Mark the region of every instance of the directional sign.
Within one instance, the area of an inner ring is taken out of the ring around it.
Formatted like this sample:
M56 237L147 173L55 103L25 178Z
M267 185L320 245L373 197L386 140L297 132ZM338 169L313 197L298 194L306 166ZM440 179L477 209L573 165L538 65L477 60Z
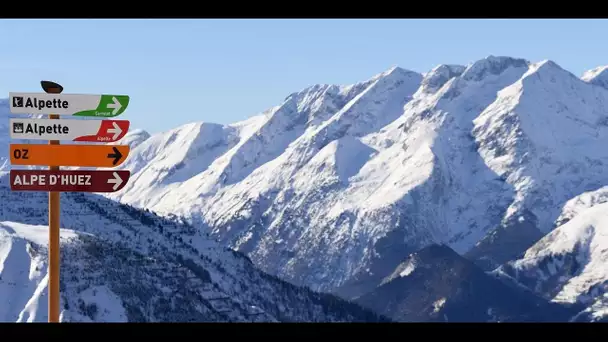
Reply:
M22 170L10 170L10 186L12 191L49 191L72 192L115 192L121 190L129 180L130 174L129 170L89 171Z
M128 145L63 145L29 144L10 144L10 154L11 164L18 165L59 166L100 167L115 167L123 163L129 154L130 149Z
M10 119L10 138L15 139L50 140L104 142L114 142L122 139L129 129L130 122L126 120L62 120L40 119Z
M22 93L10 92L9 97L11 114L49 114L99 117L114 117L120 115L127 107L129 103L129 96L125 95L101 95L79 94L58 94L36 93Z

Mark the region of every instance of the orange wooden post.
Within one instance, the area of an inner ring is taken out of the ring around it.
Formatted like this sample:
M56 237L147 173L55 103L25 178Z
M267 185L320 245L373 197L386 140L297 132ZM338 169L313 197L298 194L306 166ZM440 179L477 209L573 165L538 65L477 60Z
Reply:
M60 240L60 192L49 192L48 200L49 210L49 266L48 289L48 322L59 323L60 307ZM62 92L63 88L59 85L55 83L46 81L41 82L42 87L46 93L53 93L57 94ZM59 145L59 140L50 140L49 145ZM59 119L59 115L54 115L50 114L49 119ZM49 170L59 170L59 166L50 166Z

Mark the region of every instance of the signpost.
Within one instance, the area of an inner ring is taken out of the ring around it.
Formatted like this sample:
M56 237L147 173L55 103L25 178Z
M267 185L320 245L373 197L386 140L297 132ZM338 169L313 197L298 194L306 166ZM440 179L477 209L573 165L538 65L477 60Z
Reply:
M60 145L60 141L87 142L113 142L121 140L129 129L129 120L103 120L104 117L114 117L123 113L129 104L129 96L117 95L62 94L63 86L49 81L40 81L45 93L9 93L10 108L12 114L48 114L49 119L10 119L10 135L12 139L50 140L48 145L36 144L10 144L10 159L12 165L29 165L48 166L49 170L10 170L10 185L12 191L45 191L49 193L49 295L48 322L59 322L60 306L59 280L60 192L115 192L121 190L130 179L130 170L108 170L74 171L60 170L60 166L101 167L115 167L121 165L126 159L129 153L129 145L106 145L82 144ZM61 115L91 117L92 120L58 120Z
M128 131L130 123L126 120L62 120L58 122L54 120L46 119L10 119L10 138L15 139L44 140L77 141L98 142L114 142L123 138Z

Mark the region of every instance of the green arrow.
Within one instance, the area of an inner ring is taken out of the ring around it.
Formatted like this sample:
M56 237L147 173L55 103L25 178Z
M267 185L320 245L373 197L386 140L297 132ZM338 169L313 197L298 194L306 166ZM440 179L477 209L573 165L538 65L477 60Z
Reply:
M95 110L86 110L77 112L72 115L77 116L85 116L108 117L114 117L119 115L123 113L127 107L129 103L130 98L126 95L101 95L99 103Z

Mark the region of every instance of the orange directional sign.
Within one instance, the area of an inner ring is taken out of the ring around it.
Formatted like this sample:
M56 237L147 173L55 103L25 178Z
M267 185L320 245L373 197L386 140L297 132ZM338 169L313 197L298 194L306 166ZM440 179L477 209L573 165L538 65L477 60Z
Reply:
M32 144L10 144L10 156L11 164L16 165L60 166L95 167L115 167L123 163L126 159L129 153L130 149L128 145L54 145Z

